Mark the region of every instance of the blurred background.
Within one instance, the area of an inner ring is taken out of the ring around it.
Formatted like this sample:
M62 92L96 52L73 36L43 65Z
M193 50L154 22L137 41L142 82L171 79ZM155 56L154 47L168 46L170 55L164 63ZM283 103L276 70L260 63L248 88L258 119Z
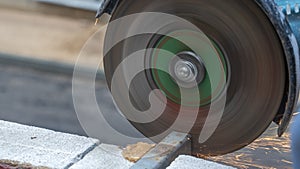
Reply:
M1 23L0 32L1 40L0 51L3 53L8 53L20 56L25 56L40 59L51 60L73 64L74 64L79 53L82 47L86 41L99 27L94 26L95 18L94 20L95 12L99 5L99 1L93 0L12 0L0 0L0 17ZM95 57L99 56L99 53L91 53L86 59L86 64L93 61ZM100 43L100 42L94 44L96 49Z
M80 125L74 109L72 97L72 76L73 68L80 53L84 45L95 32L99 30L102 24L95 26L95 13L99 5L99 1L95 0L0 0L0 108L0 119L30 125L46 128L58 131L76 134L85 136L86 134ZM224 156L209 159L241 168L291 168L292 164L291 160L289 132L280 139L276 134L276 125L272 124L267 132L255 142L249 146L237 152ZM89 65L98 61L102 56L102 48L105 31L105 29L90 40L88 50L85 50L84 60L80 62L80 66L89 69ZM96 86L96 93L99 104L104 105L104 109L106 113L116 113L117 111L112 102L108 91L105 86L105 82L102 78L97 79Z
M0 91L1 95L0 100L0 119L5 120L71 133L85 135L78 121L73 107L72 96L72 84L71 84L73 68L80 53L87 40L99 29L99 25L95 26L95 13L99 5L99 1L91 0L0 0L0 70ZM89 43L89 49L86 53L84 60L80 62L80 66L88 68L90 63L97 62L102 55L102 44L104 36L104 32L91 43ZM99 80L97 84L99 90L104 90L102 86L103 81Z

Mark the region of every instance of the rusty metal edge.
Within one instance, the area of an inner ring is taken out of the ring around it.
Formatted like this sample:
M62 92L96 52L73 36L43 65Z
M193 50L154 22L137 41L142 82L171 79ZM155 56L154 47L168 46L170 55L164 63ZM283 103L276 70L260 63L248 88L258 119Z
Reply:
M140 160L129 169L164 169L168 167L179 155L191 155L191 136L188 134L176 132L173 132L170 134L163 140L158 144L151 150Z

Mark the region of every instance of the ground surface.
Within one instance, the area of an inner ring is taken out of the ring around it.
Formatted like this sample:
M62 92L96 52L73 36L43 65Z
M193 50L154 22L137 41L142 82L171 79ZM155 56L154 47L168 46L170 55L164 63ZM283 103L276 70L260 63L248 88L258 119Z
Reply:
M23 68L6 65L0 65L0 115L0 119L32 125L65 132L73 133L81 135L85 134L79 123L73 106L72 93L71 77L62 75L47 73L43 73L27 68ZM272 168L291 168L291 157L289 141L289 134L287 133L283 138L276 138L276 126L272 125L264 135L251 145L235 153L211 159L220 162L241 168L263 168L267 169ZM107 116L113 116L111 115L118 112L111 101L110 96L103 82L99 81L96 84L96 94L100 105L102 109ZM124 132L131 130L131 126L126 126L124 122L114 122L116 128L121 128Z

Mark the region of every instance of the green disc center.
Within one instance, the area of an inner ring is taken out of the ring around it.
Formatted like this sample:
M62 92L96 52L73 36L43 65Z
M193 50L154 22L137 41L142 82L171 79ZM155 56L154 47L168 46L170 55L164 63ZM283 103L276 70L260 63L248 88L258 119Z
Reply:
M151 73L157 86L167 98L178 104L193 107L200 107L209 104L219 96L226 87L227 73L227 66L225 57L221 50L215 42L208 38L202 33L184 30L180 30L171 33L166 36L164 36L156 43L154 52L152 53L150 62L152 70ZM182 96L182 92L185 92L184 97Z

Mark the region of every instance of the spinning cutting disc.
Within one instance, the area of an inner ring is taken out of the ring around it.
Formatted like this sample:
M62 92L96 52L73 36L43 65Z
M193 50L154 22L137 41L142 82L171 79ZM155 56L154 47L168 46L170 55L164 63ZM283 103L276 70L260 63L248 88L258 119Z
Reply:
M140 111L145 111L149 109L149 94L157 88L166 99L160 100L167 103L163 114L157 119L148 123L130 122L146 136L151 137L164 133L175 121L181 107L188 117L191 110L197 110L198 114L190 134L192 135L193 155L221 155L237 150L249 144L263 133L272 121L278 110L282 99L285 86L285 58L281 44L276 31L267 17L254 0L247 0L243 1L237 0L163 0L140 1L136 0L128 0L120 2L112 17L112 21L127 15L142 12L160 12L175 15L185 19L197 26L207 38L201 40L196 34L181 27L171 26L162 28L166 34L146 34L129 37L112 48L104 58L105 72L109 87L111 87L114 73L123 60L132 53L143 49L152 48L157 49L139 57L144 57L145 66L150 68L137 74L130 84L129 91L121 90L126 83L126 75L118 77L120 89L118 97L122 97L124 92L129 92L131 104ZM218 106L219 99L227 88L226 101L223 116L216 130L210 138L203 143L199 143L199 136L207 119L209 110L216 109L212 105ZM105 44L109 44L120 31L128 30L122 25L109 26ZM117 103L125 116L130 115L130 111L123 102L118 99ZM209 43L213 53L203 52L202 48ZM191 96L183 99L180 92L182 88ZM193 45L193 49L188 45L177 39L184 39ZM164 55L159 48L168 51L175 55ZM170 72L160 71L155 67L162 67ZM193 92L196 88L200 93ZM149 26L154 25L149 21Z

